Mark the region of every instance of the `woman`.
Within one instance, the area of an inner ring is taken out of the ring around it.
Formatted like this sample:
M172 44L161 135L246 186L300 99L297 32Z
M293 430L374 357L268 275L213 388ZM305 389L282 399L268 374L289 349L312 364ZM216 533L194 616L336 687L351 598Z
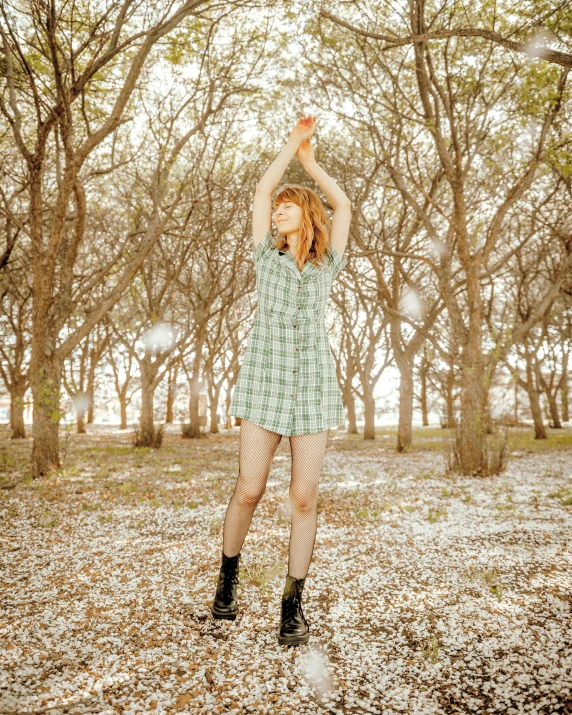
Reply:
M310 138L316 129L316 117L307 117L300 120L290 134L287 142L256 187L253 209L254 261L256 270L258 303L255 322L227 414L241 417L238 479L224 521L222 560L212 614L216 619L235 619L238 609L236 601L240 553L256 507L263 495L274 454L283 436L289 436L292 461L290 490L291 516L288 568L282 602L279 643L295 645L308 642L309 628L301 607L302 592L314 547L317 524L318 483L329 429L344 422L343 404L324 322L325 309L332 282L348 260L343 256L350 225L350 201L330 176L316 163ZM307 172L320 186L334 210L330 236L327 230L327 216L319 197L310 189L294 185L282 186L274 200L274 217L280 237L275 243L271 233L272 194L294 154Z

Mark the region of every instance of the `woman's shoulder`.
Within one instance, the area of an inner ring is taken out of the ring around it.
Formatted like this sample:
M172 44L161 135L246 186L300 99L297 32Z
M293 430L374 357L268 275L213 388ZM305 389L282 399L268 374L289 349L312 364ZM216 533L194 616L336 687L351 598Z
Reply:
M269 230L254 248L253 253L253 258L256 265L262 257L275 247L275 242L272 236L272 232Z
M341 256L334 245L331 241L328 246L328 262L333 278L335 279L340 271L344 268L347 263L347 256L345 250Z

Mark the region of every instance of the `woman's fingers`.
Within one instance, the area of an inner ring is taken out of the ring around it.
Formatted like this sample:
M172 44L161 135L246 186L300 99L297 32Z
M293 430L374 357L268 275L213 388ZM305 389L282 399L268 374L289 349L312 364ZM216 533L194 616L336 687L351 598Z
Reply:
M316 123L317 119L316 117L312 115L308 115L308 116L303 118L298 121L302 123L306 126L310 126L315 123Z
M309 115L299 119L295 127L292 131L290 136L294 137L300 141L310 137L315 132L317 119L315 116Z

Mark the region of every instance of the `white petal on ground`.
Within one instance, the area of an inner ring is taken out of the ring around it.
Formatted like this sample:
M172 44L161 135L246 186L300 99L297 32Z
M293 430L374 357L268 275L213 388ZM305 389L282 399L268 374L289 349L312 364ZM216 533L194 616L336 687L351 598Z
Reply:
M214 622L209 614L219 565L224 514L238 468L238 429L192 442L168 431L159 451L132 451L128 434L71 435L64 474L47 479L17 481L31 442L2 440L8 456L0 497L2 579L0 583L0 713L206 713L436 713L563 713L571 710L572 631L570 450L515 454L503 476L485 479L444 476L444 461L435 438L436 449L397 455L382 441L366 444L360 436L331 436L324 459L316 546L304 591L304 612L310 624L310 643L297 648L281 646L276 641L285 570L290 525L279 515L289 488L289 443L283 438L244 547L239 600L242 615L234 622Z

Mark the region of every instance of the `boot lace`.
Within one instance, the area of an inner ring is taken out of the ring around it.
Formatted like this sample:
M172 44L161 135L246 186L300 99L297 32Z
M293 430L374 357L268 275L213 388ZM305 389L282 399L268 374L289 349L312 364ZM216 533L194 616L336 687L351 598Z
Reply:
M222 570L222 579L221 590L224 601L230 601L233 596L233 586L239 584L239 580L238 576L235 571L228 571Z
M300 601L297 601L298 609L301 617L306 627L308 628L309 626L302 609L302 605Z
M308 623L303 612L301 601L297 595L293 595L285 600L284 609L285 611L284 616L285 620L291 620L296 614L298 612L302 619L307 628L308 627Z

